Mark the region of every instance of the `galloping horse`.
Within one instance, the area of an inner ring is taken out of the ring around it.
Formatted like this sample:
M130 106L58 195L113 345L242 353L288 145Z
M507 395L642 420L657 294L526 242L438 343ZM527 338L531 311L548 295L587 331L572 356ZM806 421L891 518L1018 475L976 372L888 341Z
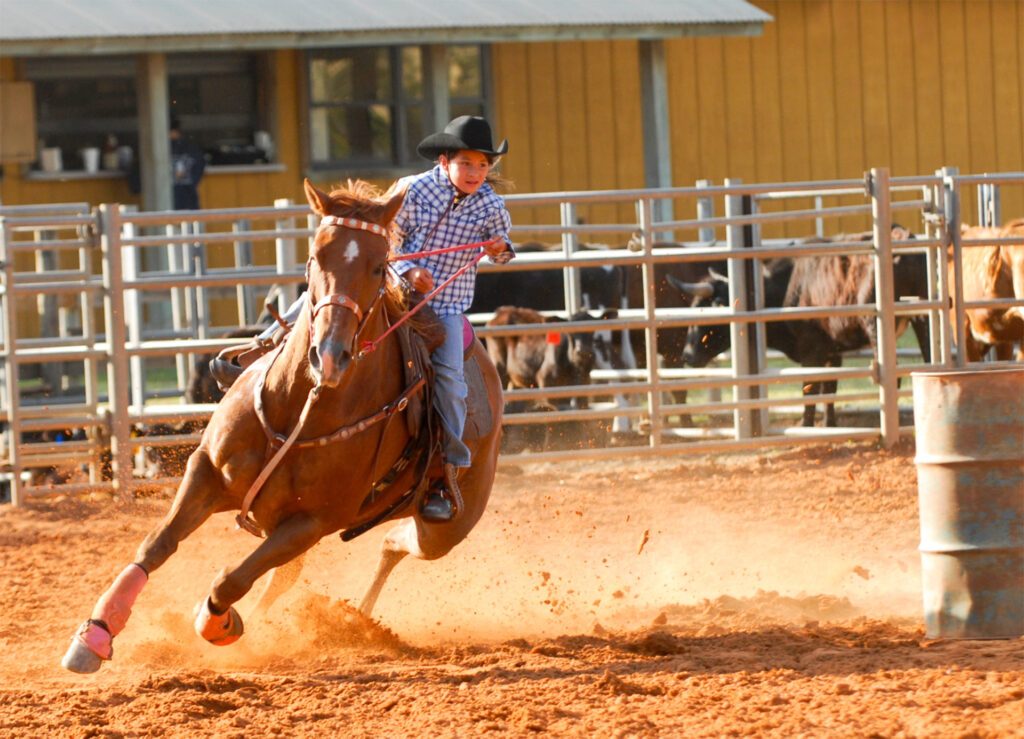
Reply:
M401 205L405 190L382 195L362 181L328 195L305 181L305 193L314 212L321 216L307 264L309 299L286 342L245 371L218 406L192 456L168 514L142 542L134 562L121 571L72 640L62 665L76 672L95 672L112 654L112 639L125 628L132 606L151 574L175 552L179 544L214 513L242 509L241 526L267 537L242 562L221 572L196 610L195 629L212 644L227 645L241 637L243 625L234 606L263 574L296 558L329 533L364 529L388 518L408 517L386 534L378 567L360 609L368 616L390 571L407 553L428 560L443 556L466 537L483 513L493 483L500 441L502 404L499 378L482 345L474 339L467 363L467 380L474 361L479 370L469 400L490 423L479 424L477 438L467 439L475 462L460 480L464 503L460 515L450 522L429 523L419 519L418 506L409 494L424 476L423 464L409 463L415 425L406 418L423 383L409 384L398 335L388 331L396 294L388 278L389 225Z

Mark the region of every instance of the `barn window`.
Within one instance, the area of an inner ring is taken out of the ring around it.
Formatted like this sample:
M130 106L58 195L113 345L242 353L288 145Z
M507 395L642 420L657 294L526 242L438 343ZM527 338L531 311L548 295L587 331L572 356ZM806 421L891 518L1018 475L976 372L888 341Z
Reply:
M452 117L463 114L486 114L488 109L487 56L484 46L450 46L447 51L448 100L432 100L424 49L418 46L345 48L310 52L308 59L309 156L312 167L321 170L340 169L370 171L410 170L424 163L415 152L416 145L429 131L430 111L435 104L447 104Z
M78 169L78 151L86 147L103 147L110 135L137 152L139 143L135 59L130 56L111 56L102 58L86 57L31 58L24 61L24 78L34 83L40 145L62 149L64 169ZM262 106L265 72L264 58L260 54L224 53L220 54L171 54L167 55L168 85L171 113L180 119L187 134L202 147L213 164L249 163L266 158L266 152L256 152L253 146L255 133L266 128L267 115Z

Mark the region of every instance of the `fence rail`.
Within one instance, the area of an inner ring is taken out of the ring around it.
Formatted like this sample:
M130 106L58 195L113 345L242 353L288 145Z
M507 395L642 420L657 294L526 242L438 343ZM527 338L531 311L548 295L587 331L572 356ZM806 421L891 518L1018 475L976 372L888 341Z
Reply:
M511 429L542 424L604 424L611 419L630 430L609 447L507 454L505 460L562 460L614 455L701 453L848 439L878 438L888 446L909 429L900 425L900 378L921 367L964 366L965 356L953 346L948 305L953 297L960 326L968 309L1024 306L1024 298L963 302L962 249L1013 243L1012 239L961 239L960 191L975 187L986 223L999 223L999 187L1024 185L1024 172L964 176L949 167L928 176L890 177L886 170L873 170L862 180L745 184L736 180L678 188L513 195L506 198L511 211L557 205L557 219L515 227L513 237L558 236L555 250L523 254L507 266L481 264L481 272L547 269L563 273L565 317L584 307L579 275L589 266L628 269L640 273L642 300L608 320L558 323L559 333L628 332L640 336L645 369L595 370L592 385L508 391L506 421ZM215 406L166 402L181 398L193 358L235 344L210 320L217 302L234 304L239 324L252 323L261 309L261 288L275 288L281 310L297 295L306 251L317 224L306 208L281 199L273 207L142 213L120 206L75 204L0 208L1 412L4 428L0 476L6 479L15 505L29 496L109 490L129 496L136 487L173 484L175 480L143 478L144 451L193 444L196 434L137 437L140 426L206 420ZM876 303L794 308L767 308L760 265L774 258L864 255L873 259ZM771 367L764 334L770 322L854 315L876 321L878 342L871 366L832 368ZM733 293L727 309L670 308L656 304L656 270L667 266L724 259ZM875 407L878 425L804 429L787 427L789 410L803 406L803 397L779 392L826 380L872 382L874 386L813 397L815 401ZM723 365L701 368L659 367L659 331L728 322L733 345ZM906 302L894 300L893 255L924 252L929 267L928 294ZM927 315L933 362L908 364L896 343L897 317ZM86 466L88 481L62 485L32 483L28 472L76 460ZM622 223L580 223L582 210L635 203L636 220ZM484 326L491 313L472 316L481 336L538 335L552 330L547 323L502 327ZM873 228L871 240L825 238L828 228L867 215ZM596 402L586 409L515 410L523 405L586 397ZM893 212L917 221L914 240L892 239ZM587 250L578 239L600 235L630 240L624 245ZM810 239L761 238L764 229L803 229ZM708 394L685 405L667 397L678 391ZM710 417L704 426L680 426L681 415ZM694 209L695 219L664 216L683 207ZM83 438L57 439L52 432L74 428ZM153 375L169 375L171 387L155 387ZM954 258L954 278L946 276L947 248ZM674 247L655 242L683 235Z

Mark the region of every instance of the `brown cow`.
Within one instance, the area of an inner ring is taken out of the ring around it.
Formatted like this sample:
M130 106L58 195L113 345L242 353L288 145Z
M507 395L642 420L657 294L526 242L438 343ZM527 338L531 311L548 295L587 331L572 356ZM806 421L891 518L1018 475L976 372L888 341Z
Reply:
M515 306L500 306L487 326L505 326L546 323L552 324L552 330L546 335L537 335L487 337L488 352L497 369L504 386L509 389L548 388L590 384L590 372L595 368L598 356L609 352L608 342L601 331L565 333L557 330L563 319L545 316L534 309ZM565 436L565 423L556 428L546 424L539 439L524 429L516 436L519 441L529 437L526 445L549 449L556 436ZM574 314L570 320L577 321L612 319L617 317L617 310L605 310L597 317L585 311ZM551 410L568 405L565 401L538 400L525 405L531 410ZM589 396L580 396L569 401L574 408L588 408ZM509 450L518 445L514 442L509 442Z
M963 297L965 302L981 300L1024 298L1024 220L1015 220L1003 228L962 226L961 239L987 239L1020 237L1022 243L1003 246L968 246L962 249ZM974 308L966 310L965 326L956 326L955 299L950 312L955 340L959 346L963 333L966 357L969 362L980 361L989 349L994 349L998 360L1012 359L1014 344L1024 342L1024 308ZM954 267L951 248L949 252L948 271L951 287L954 279ZM1019 358L1024 359L1024 350L1018 352Z

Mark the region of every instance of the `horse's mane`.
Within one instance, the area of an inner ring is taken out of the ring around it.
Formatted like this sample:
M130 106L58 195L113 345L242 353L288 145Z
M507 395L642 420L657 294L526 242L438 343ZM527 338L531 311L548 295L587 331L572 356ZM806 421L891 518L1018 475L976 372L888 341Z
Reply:
M377 186L362 180L353 180L349 179L345 186L339 186L330 192L332 214L341 217L351 217L384 226L390 225L382 222L384 210L387 204L387 199L384 192Z

